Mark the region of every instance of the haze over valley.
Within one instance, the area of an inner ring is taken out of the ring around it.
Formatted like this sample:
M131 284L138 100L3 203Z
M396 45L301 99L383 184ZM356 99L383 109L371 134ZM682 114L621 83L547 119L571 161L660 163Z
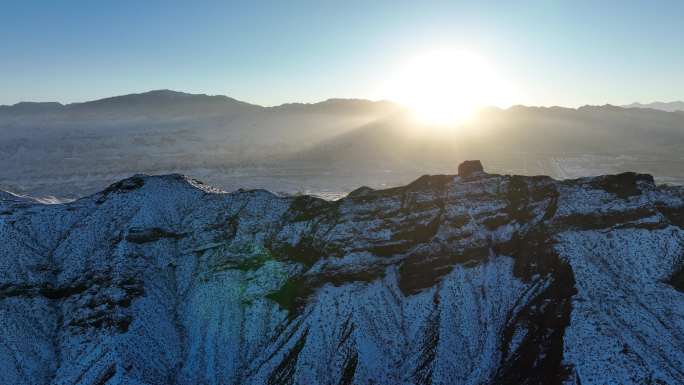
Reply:
M658 183L684 184L684 111L669 112L648 108L629 108L606 105L575 108L514 106L506 109L491 107L482 109L469 120L453 125L423 122L402 105L387 101L374 102L361 99L335 99L309 104L296 103L267 108L225 97L160 90L71 104L25 102L0 108L0 161L4 166L0 172L0 183L4 189L23 194L74 198L98 191L117 180L138 173L154 174L177 173L187 174L229 191L240 188L261 188L289 194L306 193L337 198L362 185L378 188L406 183L423 174L453 173L457 164L466 159L481 159L492 172L528 175L548 175L560 179L620 172L630 170L653 174Z

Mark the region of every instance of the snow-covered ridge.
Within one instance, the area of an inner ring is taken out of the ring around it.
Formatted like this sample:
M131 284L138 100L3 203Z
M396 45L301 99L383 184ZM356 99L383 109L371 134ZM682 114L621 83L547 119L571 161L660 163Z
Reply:
M476 170L460 175L424 176L406 186L384 190L361 188L335 202L307 196L283 197L261 190L226 193L180 175L152 176L137 175L114 184L101 192L69 203L47 205L0 195L0 383L15 384L466 384L571 383L580 384L684 383L684 190L655 185L651 176L632 173L564 181L549 178L489 174Z
M7 203L11 202L18 203L30 203L53 204L62 203L66 201L60 199L53 196L35 197L19 194L14 193L9 191L0 190L0 201Z

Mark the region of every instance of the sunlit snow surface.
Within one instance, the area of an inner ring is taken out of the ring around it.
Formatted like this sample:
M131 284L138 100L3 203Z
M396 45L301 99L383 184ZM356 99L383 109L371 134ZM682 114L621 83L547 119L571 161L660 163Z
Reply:
M548 381L585 384L684 383L684 297L668 281L682 265L684 239L681 224L684 203L681 189L656 187L645 178L620 179L617 187L589 178L562 183L547 179L480 174L467 179L456 176L424 177L405 187L385 191L360 190L334 203L304 196L286 197L259 190L225 193L183 176L135 177L119 182L101 193L69 203L48 205L7 195L0 197L0 384L280 384L459 384L516 383L518 374L531 383L544 383L534 373L548 375Z

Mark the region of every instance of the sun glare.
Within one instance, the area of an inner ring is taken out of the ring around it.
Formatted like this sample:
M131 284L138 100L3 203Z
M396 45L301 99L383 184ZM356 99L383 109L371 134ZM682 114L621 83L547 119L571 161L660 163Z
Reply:
M480 57L466 52L451 50L436 50L419 56L407 62L392 78L390 82L389 98L410 108L418 119L425 124L450 126L466 122L483 106L500 103L506 92L506 87L488 63Z

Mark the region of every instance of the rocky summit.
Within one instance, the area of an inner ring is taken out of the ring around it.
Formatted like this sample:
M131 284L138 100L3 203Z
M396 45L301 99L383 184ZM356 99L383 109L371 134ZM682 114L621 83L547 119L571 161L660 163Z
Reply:
M482 171L466 166L463 175L426 175L406 186L382 190L361 188L334 202L308 196L282 197L260 190L225 193L181 175L137 176L120 181L100 193L65 204L49 204L0 194L0 384L517 384L683 384L684 380L684 188L655 185L650 175L628 173L559 181L543 176L493 175Z
M458 175L462 177L468 177L478 172L484 172L483 166L479 160L469 160L471 161L466 161L460 164L458 168Z

